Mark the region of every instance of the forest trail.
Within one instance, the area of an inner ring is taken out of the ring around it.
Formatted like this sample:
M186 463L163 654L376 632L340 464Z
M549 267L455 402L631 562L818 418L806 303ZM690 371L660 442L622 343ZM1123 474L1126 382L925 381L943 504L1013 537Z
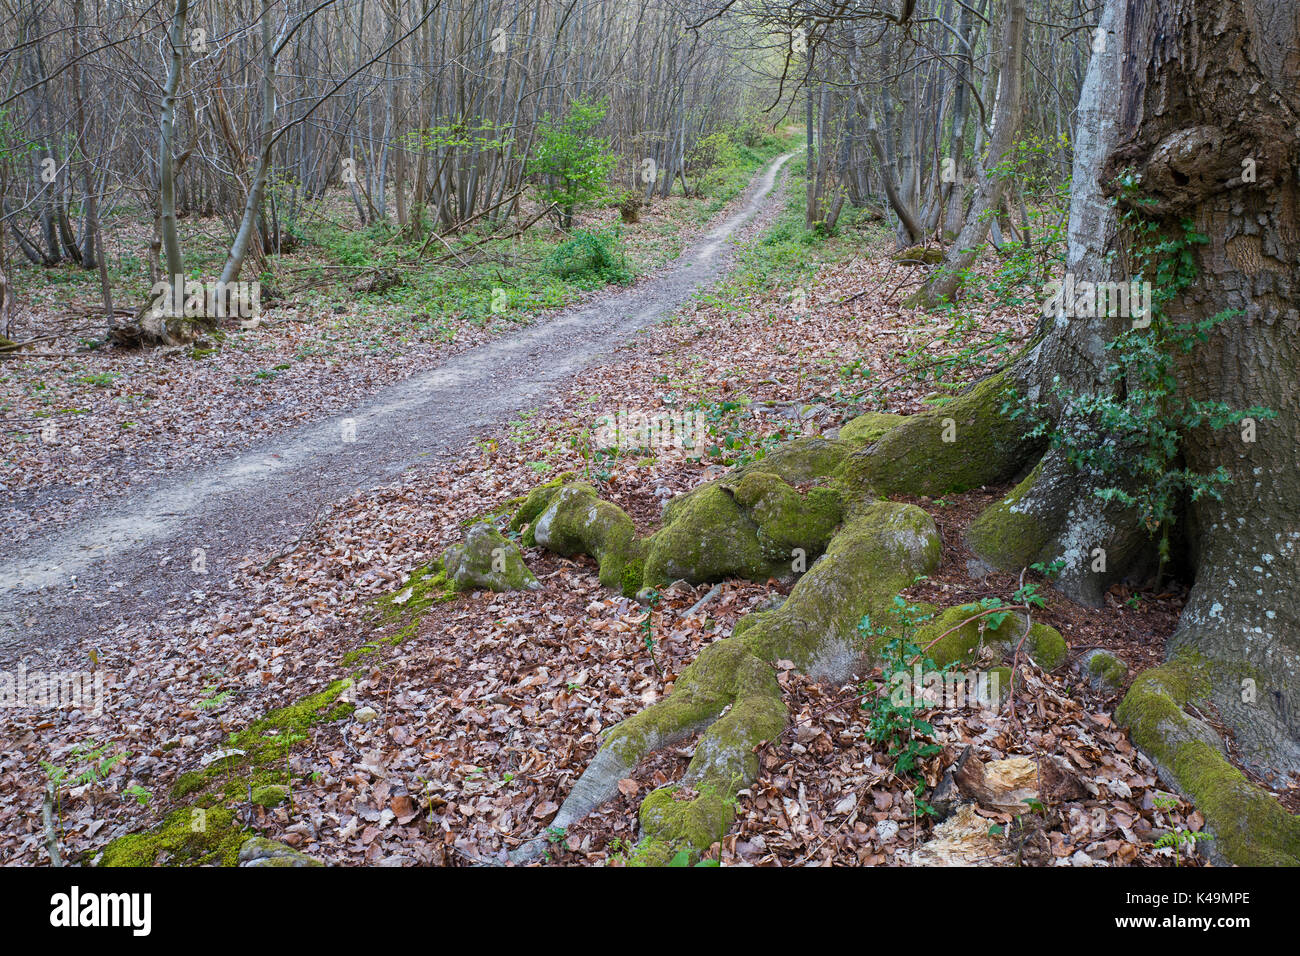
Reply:
M239 561L278 546L286 548L339 497L387 482L415 464L432 464L460 454L469 439L538 404L567 377L602 361L631 334L667 316L728 271L731 258L728 240L770 202L777 175L793 152L775 159L751 184L737 211L682 253L672 265L626 291L614 293L454 357L438 367L383 390L350 412L294 429L208 468L168 477L131 496L128 511L120 499L91 512L69 528L32 538L0 565L0 666L22 659L65 664L77 647L94 648L129 620L181 620L196 593L215 598Z

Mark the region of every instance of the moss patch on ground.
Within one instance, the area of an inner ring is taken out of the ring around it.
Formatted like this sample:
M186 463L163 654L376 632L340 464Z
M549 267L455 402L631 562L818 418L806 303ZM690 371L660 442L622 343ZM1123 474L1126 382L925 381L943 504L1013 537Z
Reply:
M157 827L144 833L128 834L113 840L104 849L98 865L113 867L145 867L159 865L236 865L239 849L250 835L237 821L235 811L222 807L203 808L195 806L178 808L169 814Z
M242 843L253 834L240 821L240 804L252 803L270 807L292 799L292 779L288 769L288 757L294 746L307 738L307 733L315 724L339 720L351 713L354 705L339 699L352 681L343 678L322 691L266 714L241 731L230 735L222 748L231 753L201 769L180 775L170 789L170 798L180 805L150 830L118 837L104 848L100 866L202 865L211 864L234 866Z

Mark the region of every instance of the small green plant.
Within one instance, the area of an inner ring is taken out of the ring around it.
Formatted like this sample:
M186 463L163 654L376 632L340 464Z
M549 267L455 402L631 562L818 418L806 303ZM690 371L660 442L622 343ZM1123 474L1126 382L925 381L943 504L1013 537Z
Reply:
M231 690L219 691L216 685L211 685L203 689L204 696L197 704L198 708L204 710L214 710L220 708L230 698L233 693Z
M123 796L134 798L141 807L147 805L152 798L152 792L142 786L137 784L122 790Z
M129 756L128 751L109 754L112 744L99 745L87 744L75 747L70 753L66 765L57 765L48 761L39 761L40 766L47 776L46 801L53 804L61 828L62 796L65 789L99 783L107 779L113 768ZM95 787L90 787L89 792L92 808L95 803Z
M1066 563L1063 558L1058 558L1046 563L1040 562L1035 562L1029 566L1030 570L1037 572L1050 580L1054 580L1064 569Z
M765 458L769 449L798 433L784 427L767 436L740 425L741 416L747 413L747 406L739 401L723 400L711 402L700 401L689 406L689 410L702 412L704 437L703 458L730 467L751 463Z
M1174 858L1175 867L1179 867L1184 854L1191 856L1195 851L1196 845L1200 842L1214 839L1214 835L1203 831L1191 831L1181 827L1176 827L1162 835L1153 845L1158 849L1172 849ZM1152 803L1156 808L1166 812L1176 807L1179 803L1178 799L1170 795L1164 794L1153 797Z
M869 717L865 737L873 744L884 748L887 756L894 761L893 770L896 776L912 783L915 806L921 814L934 815L936 810L920 798L926 785L919 763L941 752L941 746L923 739L934 734L933 725L920 718L915 693L906 695L906 700L896 700L895 695L884 693L896 680L898 675L910 675L914 666L919 663L923 671L945 674L952 664L940 668L911 638L919 626L931 617L896 594L890 609L892 624L873 625L868 615L864 615L859 624L859 633L866 640L876 642L883 640L882 660L883 690L870 685L863 688L863 706Z
M615 229L600 230L575 230L568 239L558 245L546 258L544 266L551 274L573 285L593 287L610 284L628 284L635 278L623 251L621 234Z
M720 866L719 860L709 859L702 859L692 863L695 854L689 849L682 849L675 854L668 863L668 867L716 867Z

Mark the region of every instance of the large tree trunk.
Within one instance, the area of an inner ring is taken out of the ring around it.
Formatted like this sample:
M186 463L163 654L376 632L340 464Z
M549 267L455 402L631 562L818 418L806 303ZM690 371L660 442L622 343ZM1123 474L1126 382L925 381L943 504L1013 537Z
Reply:
M1300 769L1300 448L1300 221L1297 163L1300 122L1300 7L1243 0L1109 0L1102 21L1110 42L1090 63L1079 112L1067 265L1078 281L1128 280L1117 272L1127 252L1112 202L1158 225L1162 238L1181 236L1187 222L1210 241L1192 247L1197 277L1164 308L1167 323L1195 323L1234 309L1242 314L1216 325L1206 341L1178 361L1179 386L1192 398L1237 408L1271 407L1277 418L1225 429L1197 428L1184 435L1182 451L1187 467L1202 475L1222 468L1231 478L1219 501L1208 495L1187 505L1181 518L1182 564L1194 583L1165 664L1135 681L1118 715L1170 783L1193 798L1220 837L1215 846L1232 862L1300 862L1300 824L1224 759L1222 739L1202 716L1210 703L1233 736L1233 752L1249 769L1278 784ZM1093 492L1114 478L1080 472L1051 450L1005 501L984 512L971 528L970 545L997 566L1019 569L1037 560L1067 559L1059 587L1084 602L1097 603L1117 577L1150 573L1153 543L1131 510L1103 506ZM1122 390L1125 382L1108 380L1106 344L1131 320L1121 318L1069 319L1059 314L1038 345L1007 374L1023 395L1049 405L1058 429L1080 424L1051 382L1059 377L1068 394ZM974 474L924 461L929 485L978 485L1014 470L1009 461ZM925 424L921 415L872 449L872 457L906 453L905 435ZM970 398L946 411L962 423L968 406L974 439L993 430ZM1131 176L1134 192L1116 188L1120 174ZM878 464L866 477L901 473ZM1104 551L1103 570L1092 558ZM1093 428L1098 443L1110 436Z
M1206 475L1222 467L1233 478L1218 501L1206 496L1189 507L1185 520L1194 588L1170 649L1192 649L1220 665L1210 694L1234 733L1237 747L1249 764L1268 776L1300 771L1300 603L1296 602L1300 531L1300 319L1297 309L1300 244L1296 183L1297 125L1300 121L1299 8L1224 0L1130 0L1107 5L1112 44L1094 60L1081 109L1068 267L1080 278L1112 279L1106 256L1117 246L1115 220L1106 195L1121 172L1136 172L1138 196L1126 198L1175 236L1186 219L1211 241L1195 248L1197 278L1166 310L1172 323L1198 322L1230 308L1244 313L1223 323L1181 363L1180 380L1190 396L1239 408L1270 407L1278 418L1257 423L1257 439L1251 442L1247 429L1197 429L1186 436L1183 450L1189 468ZM1143 540L1129 515L1100 510L1088 486L1095 482L1048 456L1018 502L1000 510L1058 520L1040 521L1039 554L1064 553L1071 562L1065 587L1095 602L1109 583L1144 560ZM1101 344L1118 331L1108 320L1058 320L1035 357L1033 376L1040 384L1059 374L1075 388L1105 387ZM1105 573L1094 573L1085 558L1098 546L1108 553ZM977 532L976 543L991 543L998 535ZM1243 696L1242 675L1256 682Z
M1220 501L1201 499L1188 515L1196 573L1194 587L1172 647L1193 649L1226 666L1211 693L1247 762L1268 775L1300 772L1300 418L1300 193L1296 178L1300 136L1300 6L1259 0L1179 0L1162 4L1130 3L1126 64L1139 64L1139 74L1127 78L1119 117L1129 135L1109 159L1105 175L1136 168L1142 193L1157 200L1157 214L1173 225L1185 216L1211 241L1198 249L1199 277L1174 306L1176 318L1190 323L1232 308L1245 314L1219 326L1208 343L1192 353L1181 374L1195 398L1221 400L1236 408L1271 406L1278 418L1258 424L1257 441L1245 441L1239 429L1191 432L1183 448L1189 465L1203 474L1224 467L1234 478ZM1258 681L1257 695L1244 701L1241 674Z

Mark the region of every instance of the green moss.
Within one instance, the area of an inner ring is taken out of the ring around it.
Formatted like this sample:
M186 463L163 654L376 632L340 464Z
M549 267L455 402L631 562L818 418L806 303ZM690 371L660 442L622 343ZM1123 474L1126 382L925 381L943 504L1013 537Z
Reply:
M997 630L987 629L981 632L980 625L989 623L987 617L965 622L979 612L979 605L969 604L948 609L918 629L914 636L914 642L940 667L968 661L983 643L992 643L999 639L1009 640L1013 631L1018 626L1014 616L1009 615Z
M525 496L510 524L512 530L517 531L535 522L561 488L575 477L574 472L565 472L552 480L532 490Z
M420 618L431 606L455 599L455 593L449 582L441 558L413 570L405 586L387 595L379 597L373 602L383 624L390 624L412 618Z
M323 863L282 843L259 837L251 837L242 846L239 855L242 863L249 866L262 867L323 867Z
M662 840L641 839L626 857L626 865L633 868L650 867L667 867L678 852L669 842Z
M857 416L842 426L838 436L840 440L862 445L870 445L877 441L889 431L907 420L906 416L874 412Z
M352 680L342 679L333 682L325 689L289 705L272 711L250 724L248 728L230 738L230 746L246 751L249 761L254 763L281 762L292 745L285 742L295 737L302 739L306 731L317 723L335 721L349 715L355 708L354 704L337 701L341 694L352 684Z
M1104 651L1097 651L1090 656L1087 667L1088 673L1101 684L1112 689L1120 689L1128 676L1128 667L1115 656Z
M182 807L173 811L155 828L147 832L122 836L112 841L104 848L100 866L146 867L157 865L217 865L232 866L236 864L239 850L249 834L238 825L236 813L224 807Z
M198 771L190 771L179 776L170 789L170 793L173 800L178 801L204 789L208 782L208 774Z
M660 847L668 860L680 849L706 850L725 836L735 817L734 802L715 792L702 792L691 799L678 799L678 787L659 788L650 793L640 807L640 821L643 834L649 843Z
M711 725L699 742L688 772L688 779L710 786L728 795L756 778L759 768L756 750L761 745L780 736L787 724L787 712L771 666L751 657L751 667L763 685L737 697L726 714Z
M887 431L875 444L854 454L845 464L839 480L850 500L893 494L935 495L958 492L1011 479L1028 457L1041 447L1041 439L1027 438L1024 425L1001 413L1007 381L1004 373L983 380L967 392L936 409L908 417L907 421Z
M975 617L982 611L978 604L968 604L948 609L917 629L913 640L918 646L929 649L925 652L940 667L969 661L981 645L998 645L1007 656L1011 656L1024 635L1023 650L1041 667L1047 670L1056 668L1065 661L1068 649L1066 643L1057 630L1039 622L1032 622L1028 635L1024 634L1024 618L1018 613L1007 613L996 629L989 626L990 616Z
M642 557L642 544L638 541L633 520L620 508L599 498L594 488L584 482L571 482L556 491L542 513L538 515L533 527L536 543L560 555L588 554L598 560L600 584L613 588L622 588L624 571L628 563Z
M785 442L769 450L762 459L736 468L723 480L735 481L751 471L761 471L776 475L789 484L802 484L830 477L837 471L856 447L853 443L837 439L829 439L816 436L808 436Z
M1215 848L1234 864L1245 866L1300 866L1300 819L1290 814L1270 794L1251 783L1240 770L1230 764L1217 749L1202 740L1192 740L1181 745L1172 756L1171 770L1178 784L1201 812L1216 837Z
M664 516L665 527L673 523L695 498L720 485L735 487L751 472L760 472L776 476L789 485L803 484L832 478L846 461L854 450L860 447L859 443L816 436L808 436L783 443L768 451L763 458L737 467L717 481L702 486L669 501Z
M486 590L501 592L540 588L540 584L524 562L517 545L502 535L490 521L480 521L469 528L463 541L449 546L442 555L442 563L452 587L457 591Z
M1210 693L1212 664L1195 654L1184 652L1162 665L1144 672L1135 679L1116 712L1117 722L1129 730L1134 742L1200 811L1216 838L1211 851L1221 853L1229 862L1240 865L1300 865L1300 819L1287 812L1268 792L1250 782L1221 752L1217 736L1209 727L1185 713L1185 706L1204 701Z
M671 695L621 722L606 733L601 749L611 749L622 762L630 766L671 739L677 739L709 724L743 690L736 676L750 656L745 648L737 642L724 640L710 645L679 675Z
M945 252L941 247L935 246L928 247L921 245L915 245L893 254L892 258L897 261L904 261L914 263L937 264L945 262Z
M117 838L105 847L103 865L147 866L162 858L165 862L186 865L213 863L232 866L247 834L236 824L237 814L227 805L247 803L251 788L253 804L273 807L291 794L287 760L293 747L307 738L307 733L315 724L342 719L351 713L355 705L338 700L351 681L337 680L322 691L270 712L226 740L223 749L244 751L179 776L170 789L172 800L187 801L188 805L171 813L154 829ZM201 821L202 830L192 832L191 827Z
M251 802L255 805L267 808L276 806L288 800L291 792L289 786L278 784L267 784L253 789Z
M1031 472L1007 497L984 510L971 525L967 533L968 542L975 552L994 566L1002 568L1024 568L1039 560L1051 532L1040 519L1016 509L1030 491L1041 474L1042 466L1041 460Z
M1025 645L1034 661L1045 670L1053 670L1065 662L1068 652L1068 646L1059 631L1041 622L1034 622L1026 639Z
M515 512L526 502L526 496L516 496L482 513L462 519L459 523L461 529L466 530L481 522L490 522L495 524L496 520L509 513Z
M712 483L689 496L683 507L672 511L669 523L651 538L648 545L644 575L645 584L658 587L682 578L696 584L736 577L762 581L778 572L773 561L766 557L758 540L757 527L743 512L732 493L721 485Z
M640 817L644 839L675 851L686 848L701 853L723 837L735 818L735 799L737 791L757 777L759 766L756 752L760 745L781 735L787 724L786 710L771 666L747 654L738 658L732 677L733 703L726 714L710 726L698 744L684 781L697 792L689 797L675 788L662 788L651 793L642 804Z
M828 488L812 488L805 494L801 494L775 474L764 472L749 472L735 485L733 492L736 502L757 527L757 536L763 555L773 563L784 564L791 562L795 550L802 550L809 561L824 552L843 516L843 510L838 492Z
M756 747L782 733L788 718L770 661L787 657L812 674L846 676L863 652L857 645L857 624L864 612L881 613L898 591L938 564L941 546L932 519L915 506L880 501L845 527L831 541L824 558L808 571L779 609L763 613L735 630L732 637L708 646L679 677L670 696L612 728L602 742L601 753L630 768L648 753L705 728L684 782L699 789L700 797L681 801L656 790L642 806L642 824L649 845L703 850L724 833L734 814L730 804L738 788L753 780L758 771ZM676 552L697 563L705 556L689 552L699 538L701 548L713 542L735 543L715 533L730 526L759 528L746 511L768 524L769 513L786 517L796 508L838 519L837 495L801 495L773 473L753 471L734 480L702 488L654 539L647 560L646 580L653 583L652 561L676 528ZM567 506L567 488L550 506L558 517ZM539 535L553 536L546 514L539 521ZM595 498L578 492L587 507ZM815 525L815 515L804 522Z
M391 593L375 599L372 603L377 616L378 627L391 629L391 633L376 641L371 641L346 653L341 662L346 665L352 665L376 654L382 646L396 646L415 635L425 612L438 604L455 600L457 592L449 581L441 557L429 564L415 569L404 586Z
M824 557L804 574L780 609L763 615L763 619L742 631L740 638L761 660L789 659L802 669L817 676L825 674L846 674L853 669L849 658L865 657L865 650L858 645L858 625L864 614L875 620L884 618L894 595L912 583L916 575L930 573L939 564L941 545L932 519L917 507L891 502L878 502L857 518L847 522L831 542Z
M643 558L638 557L630 560L624 565L622 573L621 594L626 597L634 598L642 586L644 575L645 562Z

